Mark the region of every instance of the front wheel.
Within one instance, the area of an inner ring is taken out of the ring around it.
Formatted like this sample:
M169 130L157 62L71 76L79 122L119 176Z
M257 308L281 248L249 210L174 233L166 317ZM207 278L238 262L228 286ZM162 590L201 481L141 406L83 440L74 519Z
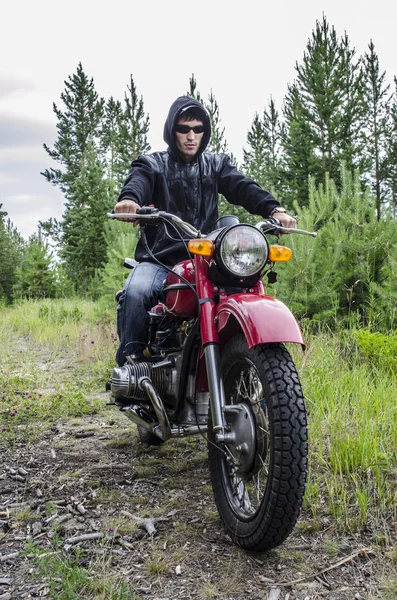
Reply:
M307 474L307 421L302 389L296 369L289 353L282 344L262 345L249 349L243 336L238 335L230 340L222 355L222 374L224 385L226 406L225 411L226 419L235 438L235 442L224 444L217 443L211 426L209 430L209 454L211 478L216 503L221 517L232 540L247 550L262 551L277 547L289 536L296 522L302 505Z

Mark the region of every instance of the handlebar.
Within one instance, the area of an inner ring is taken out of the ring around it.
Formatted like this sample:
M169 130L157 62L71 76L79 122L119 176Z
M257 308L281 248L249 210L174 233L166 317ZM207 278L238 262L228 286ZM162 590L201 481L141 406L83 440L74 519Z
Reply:
M143 212L131 213L107 213L107 218L120 219L129 219L145 221L157 221L161 219L171 221L178 225L183 231L192 237L201 237L200 232L196 228L173 214L147 207L142 207L145 209L150 209Z
M317 237L317 233L295 228L287 228L283 227L277 219L271 218L268 220L259 222L255 225L258 229L263 230L266 226L267 230L263 231L263 233L272 233L277 234L279 233L308 235L312 237Z
M202 237L200 232L195 227L172 214L149 207L142 207L141 212L133 213L107 213L107 218L118 219L131 219L148 222L153 221L157 221L161 219L171 221L178 225L183 231L192 237ZM265 233L283 234L297 234L308 235L315 238L317 233L294 228L288 228L282 227L278 220L270 217L269 220L261 221L254 226Z

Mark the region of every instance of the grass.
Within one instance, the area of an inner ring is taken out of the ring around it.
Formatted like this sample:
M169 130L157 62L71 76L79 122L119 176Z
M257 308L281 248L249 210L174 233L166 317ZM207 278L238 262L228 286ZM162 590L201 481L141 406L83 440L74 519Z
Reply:
M303 355L295 346L292 350L304 388L309 418L310 468L301 526L303 530L315 532L321 527L321 518L326 517L341 532L373 531L374 544L381 537L390 542L389 523L396 519L397 477L397 375L389 360L387 371L382 367L381 346L376 347L377 340L371 338L371 352L360 349L360 337L354 332L344 331L337 334L328 333L306 334L308 349ZM58 301L30 301L0 311L0 343L2 350L0 369L0 432L3 443L10 444L22 438L33 440L60 418L75 419L75 423L84 424L84 416L102 410L102 403L94 399L92 393L102 389L113 365L116 344L114 314L101 314L99 306L92 302L78 299ZM155 476L158 460L166 470L170 478L161 484L162 488L178 488L185 469L206 468L206 452L197 451L197 439L178 439L151 451L149 460L134 468L137 479ZM110 449L128 447L131 438L121 432L107 444ZM143 448L136 452L144 457L148 450ZM169 459L179 455L178 463Z
M82 566L84 555L84 550L76 549L71 557L61 550L61 540L54 537L52 549L43 551L38 550L33 542L28 542L26 553L36 566L32 577L43 577L46 583L47 597L53 600L141 600L129 583L120 578L106 576L106 565L100 563L92 565L88 568ZM102 576L101 571L104 571Z
M148 574L153 576L166 575L169 573L170 568L166 563L163 555L159 553L153 552L152 555L145 560L144 567Z
M80 418L88 414L93 414L101 410L103 403L90 397L89 393L104 388L105 382L112 366L116 342L116 336L110 323L110 316L101 315L97 306L92 302L80 300L31 301L0 309L0 345L2 349L0 367L0 438L8 444L23 438L34 440L55 421L64 417Z
M397 373L385 375L384 371L369 364L356 348L353 337L321 334L309 340L309 350L306 357L297 355L298 367L305 393L309 418L310 452L310 475L304 507L310 511L315 519L324 511L333 516L341 530L355 532L371 523L383 524L382 515L394 513L397 488L395 475L397 464L397 392L396 383Z
M105 522L105 524L107 531L116 533L122 535L131 534L136 532L138 528L136 521L130 518L120 515Z

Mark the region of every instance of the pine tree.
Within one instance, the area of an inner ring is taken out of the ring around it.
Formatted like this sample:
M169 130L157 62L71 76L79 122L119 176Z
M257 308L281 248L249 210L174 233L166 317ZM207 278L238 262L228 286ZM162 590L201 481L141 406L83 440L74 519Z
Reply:
M268 109L265 109L263 115L263 126L265 134L265 138L267 143L266 170L266 174L267 182L264 182L264 187L266 187L277 194L277 190L281 188L281 181L280 160L281 150L282 128L280 117L275 105L274 100L270 98Z
M85 163L88 144L97 140L99 135L99 126L103 115L104 105L104 100L98 98L93 79L89 79L85 73L80 62L76 74L70 75L65 82L65 91L60 95L66 110L61 110L54 102L53 109L57 119L58 136L52 150L44 143L44 148L50 157L58 163L61 167L47 169L41 174L52 184L58 186L68 199L75 181Z
M43 241L39 231L39 235L34 234L30 238L25 253L23 263L16 269L16 281L13 289L14 297L19 298L38 299L55 297L56 293L56 282L54 270L52 262L53 257L47 243Z
M262 119L256 113L251 128L247 135L248 150L244 150L244 158L243 171L265 189L269 190L276 198L283 196L283 204L285 205L285 195L283 192L283 177L281 155L282 148L281 144L283 129L280 118L273 99L271 98L268 105L264 110Z
M253 122L247 136L247 141L248 149L243 149L244 160L243 163L243 171L263 187L265 185L266 173L266 161L267 157L266 138L264 134L262 121L257 112L254 117Z
M283 151L282 163L284 174L283 183L286 188L284 194L286 206L292 206L296 201L300 207L307 206L309 199L309 178L319 173L317 168L318 160L315 153L315 145L305 103L296 84L289 86L284 108L285 126L282 139Z
M59 253L61 258L65 261L65 269L77 291L86 294L96 269L100 268L106 259L106 244L104 236L104 224L106 220L106 213L110 211L114 204L113 198L109 198L107 181L104 177L104 168L92 143L87 146L87 159L78 176L71 191L71 199L67 202L65 212L63 217L61 245Z
M120 156L123 148L123 139L121 131L123 120L123 111L121 102L115 100L112 95L106 103L104 111L104 117L101 125L100 136L100 143L101 153L106 166L106 175L109 182L114 191L120 187L122 183L121 177L125 177L125 169L124 162Z
M316 23L316 28L307 44L307 48L304 54L302 64L296 64L297 77L296 84L305 107L306 116L310 127L312 141L319 154L317 169L318 175L322 175L322 180L327 172L334 181L339 181L339 151L342 128L342 118L341 109L344 99L344 91L341 85L343 74L343 69L340 44L334 27L330 27L324 15L322 21Z
M322 20L316 22L316 27L307 43L302 62L296 64L297 79L289 88L284 107L285 127L284 145L286 181L288 185L290 200L297 200L300 205L308 205L308 178L314 176L319 183L325 181L325 177L329 176L339 188L341 183L341 163L351 172L357 167L362 168L362 145L360 138L365 109L363 97L363 78L360 60L355 60L355 49L351 48L349 39L346 33L340 41L324 15Z
M219 106L211 89L208 99L208 102L205 106L209 115L211 127L211 137L206 151L217 153L228 153L228 146L225 137L225 128L221 124L221 120L219 110Z
M199 91L196 91L197 87L197 82L194 75L193 73L191 77L189 80L189 90L186 95L189 95L196 100L202 103L203 105L203 102Z
M369 46L369 50L364 56L364 94L366 109L366 126L364 132L364 139L365 149L368 160L371 186L374 192L376 199L376 209L377 219L380 220L381 216L381 208L385 195L384 183L385 179L385 175L382 163L385 155L388 95L390 85L385 84L386 72L380 72L379 60L375 51L375 47L371 39Z
M139 155L147 152L151 149L147 137L150 123L149 116L145 114L143 98L138 98L135 84L130 74L130 83L127 87L128 92L125 93L123 118L121 128L121 144L120 153L123 176L125 177L129 170L131 162Z
M0 204L0 299L8 303L12 302L13 296L13 287L15 283L16 272L23 259L26 244L22 237L9 219L6 219L8 213L1 210L3 204Z
M386 176L385 180L387 197L386 197L390 210L391 215L396 218L397 214L397 77L394 77L394 84L395 88L394 93L388 105L388 120L386 130L386 149L385 170Z
M363 144L361 134L365 120L365 109L364 94L363 73L361 60L355 60L355 49L350 47L350 42L346 33L341 41L341 87L343 91L343 103L341 107L341 132L339 146L339 157L349 171L353 172L357 167L361 174L365 168L365 163L363 157Z
M106 167L106 173L109 184L109 193L113 198L120 189L130 168L131 162L139 155L149 151L150 147L147 137L150 122L149 116L145 115L143 99L138 97L132 76L130 76L130 83L124 98L124 106L118 101L111 97L106 104L104 117L101 129L101 148Z
M123 266L125 258L134 256L137 239L136 229L130 223L125 223L118 221L112 221L105 224L104 233L107 250L107 259L106 263L99 273L101 296L106 300L108 304L113 304L116 291L123 288L130 271Z

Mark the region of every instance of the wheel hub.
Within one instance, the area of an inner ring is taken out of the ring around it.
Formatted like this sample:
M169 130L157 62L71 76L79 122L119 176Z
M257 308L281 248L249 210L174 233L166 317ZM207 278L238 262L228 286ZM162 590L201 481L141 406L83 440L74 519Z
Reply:
M231 430L234 437L234 442L226 444L233 458L235 464L236 472L239 476L244 476L251 472L254 464L256 451L256 421L249 406L243 403L226 406L224 410L226 418L231 427Z

